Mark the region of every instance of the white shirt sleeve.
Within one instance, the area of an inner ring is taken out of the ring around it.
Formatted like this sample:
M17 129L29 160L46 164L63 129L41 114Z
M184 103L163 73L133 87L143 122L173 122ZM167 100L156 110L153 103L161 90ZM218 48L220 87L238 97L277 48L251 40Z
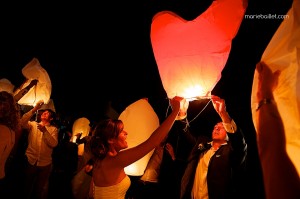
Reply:
M237 129L236 123L235 123L233 119L232 119L230 123L224 123L223 121L223 125L225 129L228 133L235 133Z

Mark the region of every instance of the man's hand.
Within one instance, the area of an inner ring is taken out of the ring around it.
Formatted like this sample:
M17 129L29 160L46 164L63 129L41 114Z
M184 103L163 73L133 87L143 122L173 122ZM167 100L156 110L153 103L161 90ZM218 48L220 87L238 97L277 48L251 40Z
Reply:
M221 118L224 123L229 123L231 122L231 118L230 117L226 110L226 107L225 100L217 96L212 95L211 98L214 108Z
M46 127L43 125L39 123L37 125L38 130L39 130L44 133L47 131Z

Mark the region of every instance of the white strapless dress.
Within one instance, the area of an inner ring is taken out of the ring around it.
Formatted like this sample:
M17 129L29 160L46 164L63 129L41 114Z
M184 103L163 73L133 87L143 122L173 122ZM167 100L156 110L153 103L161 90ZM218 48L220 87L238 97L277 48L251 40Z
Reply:
M104 187L102 187L94 186L94 199L125 199L125 195L131 184L131 182L130 178L126 175L126 177L119 183L115 185Z

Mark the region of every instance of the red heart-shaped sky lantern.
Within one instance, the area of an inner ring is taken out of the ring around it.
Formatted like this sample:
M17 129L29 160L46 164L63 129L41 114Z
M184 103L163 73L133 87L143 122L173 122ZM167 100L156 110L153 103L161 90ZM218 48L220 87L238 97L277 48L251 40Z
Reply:
M188 21L170 11L163 11L156 14L153 18L151 26L151 41L154 54L164 88L169 98L173 98L175 95L184 97L190 101L201 98L206 98L210 96L212 90L221 77L221 73L227 61L230 52L232 40L235 36L243 19L247 5L247 0L215 0L207 10L193 20Z

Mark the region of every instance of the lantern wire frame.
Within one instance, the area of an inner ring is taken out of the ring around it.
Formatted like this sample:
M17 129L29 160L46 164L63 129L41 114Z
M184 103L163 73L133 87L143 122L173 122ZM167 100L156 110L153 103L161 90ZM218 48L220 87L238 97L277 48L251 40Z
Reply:
M204 97L197 97L197 100L205 99L209 99L209 100L203 108L194 118L189 121L188 121L187 117L185 118L186 122L186 127L184 129L185 132L190 125L190 123L194 121L206 108L212 100L211 101L211 96L206 96ZM169 103L166 111L166 115L165 116L167 117L169 110L170 109L172 108L170 101L170 100L169 98ZM193 100L188 100L191 101Z

